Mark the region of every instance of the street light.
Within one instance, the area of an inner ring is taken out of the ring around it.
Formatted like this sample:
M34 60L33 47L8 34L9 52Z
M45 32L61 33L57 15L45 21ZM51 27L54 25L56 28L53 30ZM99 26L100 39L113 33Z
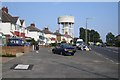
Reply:
M92 19L94 18L86 18L86 25L85 36L85 42L87 45L87 32L88 20Z

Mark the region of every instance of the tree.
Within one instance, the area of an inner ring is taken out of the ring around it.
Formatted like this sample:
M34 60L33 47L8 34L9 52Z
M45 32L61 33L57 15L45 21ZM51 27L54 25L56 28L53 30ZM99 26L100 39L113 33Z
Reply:
M36 45L38 43L33 39L35 38L32 38L25 41L32 43L30 44L32 45Z
M100 38L100 34L96 31L92 29L92 30L87 29L87 36L88 40L87 38L88 42L87 40L88 43L89 41L92 42L102 42L102 40ZM85 40L85 29L81 27L80 29L80 33L78 34L80 34L79 38L83 39L84 42Z
M84 42L85 40L85 30L82 26L79 30L79 34L80 34L79 38L83 39Z
M93 37L94 35L94 42L100 42L100 36L98 32L96 31L95 30Z
M115 39L115 45L116 47L120 47L120 34L116 36Z
M106 42L108 46L113 46L114 43L115 45L115 35L113 35L110 31L106 36Z

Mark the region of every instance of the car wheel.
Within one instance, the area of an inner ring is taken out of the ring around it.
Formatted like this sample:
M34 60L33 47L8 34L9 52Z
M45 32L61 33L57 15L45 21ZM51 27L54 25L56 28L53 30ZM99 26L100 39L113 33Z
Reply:
M73 56L74 56L74 52L73 54L70 55Z
M53 48L52 52L55 54L55 50Z
M63 55L63 52L61 50L60 55Z

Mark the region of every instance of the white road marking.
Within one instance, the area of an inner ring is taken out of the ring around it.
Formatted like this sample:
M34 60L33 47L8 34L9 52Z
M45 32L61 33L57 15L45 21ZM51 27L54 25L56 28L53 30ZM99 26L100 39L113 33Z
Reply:
M111 59L110 61L114 63L113 59L112 61Z
M108 49L108 51L112 51L110 50Z
M94 60L93 62L99 63L100 62L105 62L103 61Z
M118 53L118 51L113 51L114 53Z
M95 54L101 56L107 60L112 61L110 62L117 64L112 60L99 53L95 52L94 51ZM119 63L118 62L118 64L119 64Z
M105 58L108 60L110 58Z
M120 64L120 63L116 63L116 64Z

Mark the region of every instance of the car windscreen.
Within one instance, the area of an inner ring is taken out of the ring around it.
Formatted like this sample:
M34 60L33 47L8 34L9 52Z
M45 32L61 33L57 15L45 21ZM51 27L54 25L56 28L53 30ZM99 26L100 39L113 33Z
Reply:
M67 48L68 47L72 47L72 45L66 44L61 44L60 47Z
M75 42L78 44L83 44L83 42L79 41Z

